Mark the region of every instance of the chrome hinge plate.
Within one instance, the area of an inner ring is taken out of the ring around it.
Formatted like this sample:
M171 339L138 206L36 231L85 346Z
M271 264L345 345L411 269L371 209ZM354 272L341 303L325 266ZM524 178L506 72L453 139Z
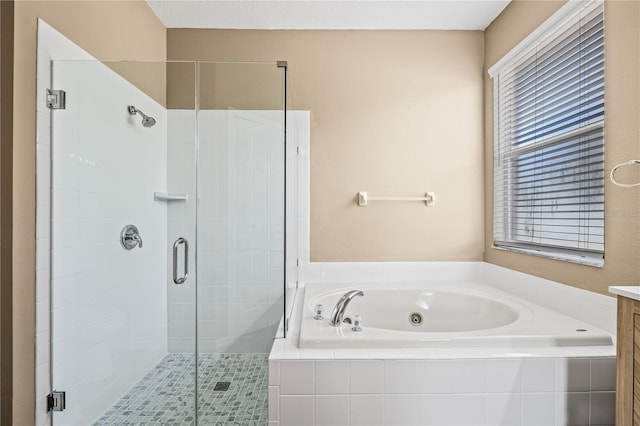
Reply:
M61 391L54 391L47 396L47 407L48 411L63 411L66 407L66 397L65 392Z
M59 90L47 89L46 100L46 104L49 109L66 109L66 92L63 90Z

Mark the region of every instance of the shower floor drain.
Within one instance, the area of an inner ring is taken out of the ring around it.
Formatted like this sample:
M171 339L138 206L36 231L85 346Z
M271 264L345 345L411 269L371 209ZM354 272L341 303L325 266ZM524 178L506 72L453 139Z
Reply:
M229 389L230 383L231 382L217 382L214 387L214 391L226 391Z

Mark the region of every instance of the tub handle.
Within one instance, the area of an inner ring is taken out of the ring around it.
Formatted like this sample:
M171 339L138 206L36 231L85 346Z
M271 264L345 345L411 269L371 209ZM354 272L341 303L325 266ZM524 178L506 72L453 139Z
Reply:
M353 318L353 324L352 331L357 332L361 332L363 329L361 325L362 325L362 319L360 314L356 314Z
M314 310L315 314L314 319L317 320L322 320L323 318L323 305L321 304L319 304L315 306Z

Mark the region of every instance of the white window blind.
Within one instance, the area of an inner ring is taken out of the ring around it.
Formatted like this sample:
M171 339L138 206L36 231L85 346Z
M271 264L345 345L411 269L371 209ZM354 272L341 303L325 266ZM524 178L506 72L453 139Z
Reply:
M494 73L494 243L497 247L526 251L557 258L601 264L604 253L604 26L602 2L588 2L526 47L519 46L520 50Z

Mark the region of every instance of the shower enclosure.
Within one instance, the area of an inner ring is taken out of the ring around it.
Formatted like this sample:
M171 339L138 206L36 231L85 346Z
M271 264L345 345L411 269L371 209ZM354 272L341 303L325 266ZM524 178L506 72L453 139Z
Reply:
M51 88L64 91L65 105L60 104L62 92L51 92L51 273L51 378L53 425L122 424L266 424L267 356L274 338L285 336L285 283L296 281L295 256L286 256L295 240L285 238L296 226L286 189L287 173L294 173L286 160L286 63L143 62L53 61Z

